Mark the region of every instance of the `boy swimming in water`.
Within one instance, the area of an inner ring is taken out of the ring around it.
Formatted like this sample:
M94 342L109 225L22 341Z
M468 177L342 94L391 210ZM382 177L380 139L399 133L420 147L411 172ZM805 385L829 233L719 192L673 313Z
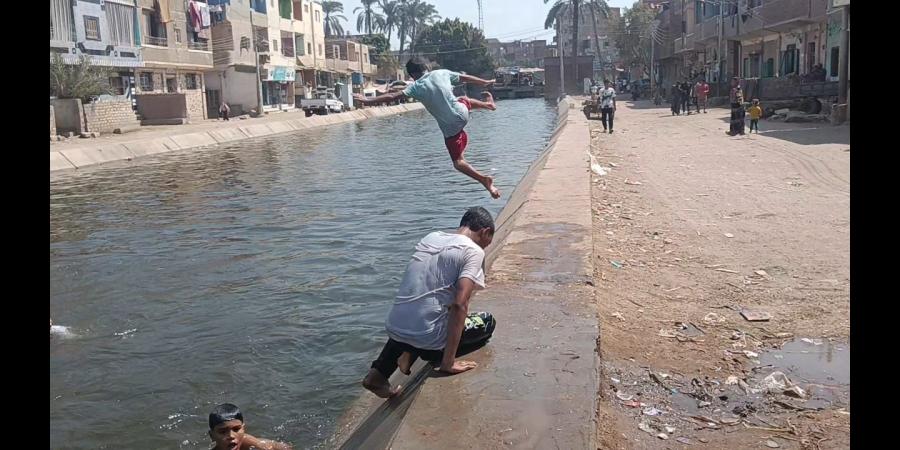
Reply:
M445 138L445 144L449 152L455 168L482 184L490 193L493 198L500 198L500 191L493 185L493 177L481 174L462 157L467 145L468 137L464 129L469 119L469 111L473 109L495 110L496 106L490 93L484 91L485 101L464 97L455 97L452 91L453 84L468 83L486 87L494 83L494 80L488 80L443 69L430 71L427 62L419 58L412 58L406 64L407 73L416 81L401 91L390 92L373 98L367 98L358 94L353 97L362 104L367 105L389 103L404 97L410 97L420 101L436 120Z
M264 439L260 439L245 433L244 421L242 413L236 405L225 403L217 406L209 415L209 435L214 443L213 450L248 450L252 449L263 450L292 450L292 446L282 443Z

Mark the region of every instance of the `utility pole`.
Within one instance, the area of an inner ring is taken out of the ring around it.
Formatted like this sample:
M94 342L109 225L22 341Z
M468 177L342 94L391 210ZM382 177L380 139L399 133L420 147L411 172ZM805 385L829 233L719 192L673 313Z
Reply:
M261 76L259 62L259 55L257 37L253 22L253 14L255 10L250 5L249 9L252 40L255 57L255 64L257 87L256 85L257 107L257 115L262 117L263 113L262 89L261 80Z
M558 16L557 18L557 42L558 40L557 48L559 53L560 77L560 98L565 97L564 80L564 68L563 47L562 43L561 22Z
M842 6L841 37L839 53L839 104L847 104L849 82L848 78L849 72L850 18L849 6Z

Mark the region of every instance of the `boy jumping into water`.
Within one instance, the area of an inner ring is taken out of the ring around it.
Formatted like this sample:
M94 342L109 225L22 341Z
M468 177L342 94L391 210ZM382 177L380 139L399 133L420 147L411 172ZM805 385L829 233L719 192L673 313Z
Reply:
M248 450L252 449L263 450L291 450L291 446L283 443L264 439L260 439L245 433L244 418L238 407L228 402L217 406L209 415L209 435L214 444L212 450Z
M362 104L368 105L393 102L403 97L411 97L421 102L436 120L444 136L446 146L456 169L482 184L490 193L493 198L500 198L500 191L493 184L493 178L480 173L464 159L463 154L467 146L468 136L464 129L469 119L469 111L473 109L495 110L496 106L490 93L484 92L485 102L467 97L455 97L452 91L453 84L468 83L488 87L495 82L443 69L430 71L426 62L419 58L413 58L406 63L406 72L416 81L401 91L390 92L370 99L358 94L353 97Z

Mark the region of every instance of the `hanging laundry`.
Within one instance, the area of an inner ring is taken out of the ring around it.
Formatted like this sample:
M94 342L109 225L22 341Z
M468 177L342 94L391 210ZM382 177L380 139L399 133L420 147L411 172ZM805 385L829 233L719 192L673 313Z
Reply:
M189 3L190 24L191 28L195 33L200 31L202 27L202 20L200 14L200 9L197 1L191 0Z
M155 9L158 11L161 24L162 23L167 23L171 21L171 17L169 5L169 0L155 0Z
M200 2L196 2L199 9L201 24L201 28L210 28L210 12L208 4Z

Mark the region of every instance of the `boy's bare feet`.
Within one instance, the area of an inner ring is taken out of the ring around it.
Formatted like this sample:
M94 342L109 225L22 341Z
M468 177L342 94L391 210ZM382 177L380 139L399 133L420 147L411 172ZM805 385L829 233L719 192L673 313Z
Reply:
M485 176L482 182L483 186L490 192L491 196L495 199L499 198L501 194L500 190L493 185L493 177Z
M395 388L391 388L390 382L377 370L372 367L362 383L363 387L381 398L390 398L396 395L400 392L401 388L399 385Z
M412 355L408 352L404 352L397 360L399 370L406 375L410 375L411 371L412 359Z
M496 110L496 106L492 94L488 91L483 91L482 94L483 100L489 105L488 109L492 110Z

